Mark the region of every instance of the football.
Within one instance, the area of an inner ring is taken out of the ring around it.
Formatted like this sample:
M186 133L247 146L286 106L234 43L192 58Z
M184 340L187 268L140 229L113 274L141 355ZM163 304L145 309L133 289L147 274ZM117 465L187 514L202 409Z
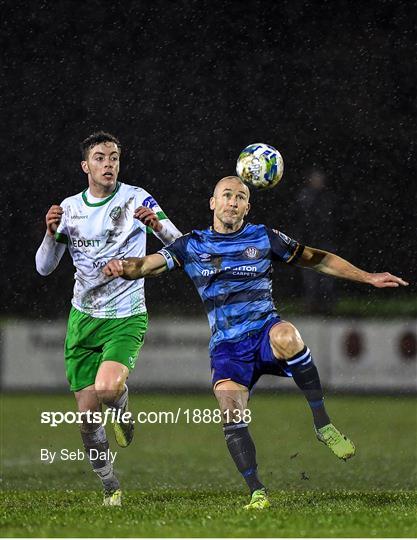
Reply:
M284 165L283 159L279 151L269 145L262 143L256 143L248 146L242 150L238 158L236 166L236 172L240 179L250 187L261 190L271 188L278 184L283 175Z

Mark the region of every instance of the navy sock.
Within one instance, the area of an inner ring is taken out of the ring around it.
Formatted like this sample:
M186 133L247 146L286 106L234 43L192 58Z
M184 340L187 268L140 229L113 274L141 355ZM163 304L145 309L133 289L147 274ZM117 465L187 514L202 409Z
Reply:
M292 357L286 360L286 363L292 372L293 378L298 387L302 390L308 402L312 412L315 426L318 429L330 423L330 419L326 411L324 404L324 398L319 376L318 371L314 363L309 349L305 346L302 350Z
M227 446L231 456L235 463L237 468L244 478L252 494L257 489L265 489L265 486L259 480L257 471L256 454L255 446L249 433L247 424L242 422L238 423L227 423L223 425L223 429Z

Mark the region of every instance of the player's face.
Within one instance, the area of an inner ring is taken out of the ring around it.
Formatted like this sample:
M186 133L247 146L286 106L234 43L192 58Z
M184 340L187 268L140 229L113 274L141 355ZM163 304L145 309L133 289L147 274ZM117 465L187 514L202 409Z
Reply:
M106 193L112 192L115 188L120 166L120 156L118 148L116 144L112 142L105 142L92 147L89 151L87 159L81 163L83 171L88 175L90 188L94 188L94 191Z
M248 190L240 181L234 180L228 180L218 184L213 196L210 200L210 207L214 212L214 218L219 221L222 225L228 229L234 229L242 224L244 218L249 211L250 207Z

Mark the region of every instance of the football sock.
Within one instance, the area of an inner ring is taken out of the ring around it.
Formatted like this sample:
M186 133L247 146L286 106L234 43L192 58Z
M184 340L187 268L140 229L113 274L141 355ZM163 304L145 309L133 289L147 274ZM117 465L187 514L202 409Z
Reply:
M106 491L112 492L120 488L119 483L113 472L113 466L108 457L109 443L103 426L101 426L95 431L91 432L85 431L81 431L81 435L85 450L94 471L102 481L103 486ZM104 455L104 451L107 457L103 459Z
M286 360L286 364L290 369L292 373L294 381L304 394L308 402L312 412L315 426L318 429L330 423L331 422L324 405L324 398L319 376L318 371L314 363L309 349L305 346L302 350L292 357Z
M123 409L125 405L128 398L128 388L126 384L124 386L124 390L123 392L118 399L113 402L107 402L106 405L111 408L113 408L117 410Z
M256 458L256 449L248 430L248 426L243 422L238 423L227 423L223 425L223 429L226 442L229 452L235 463L237 468L244 478L252 494L256 489L263 489L265 488L258 478Z

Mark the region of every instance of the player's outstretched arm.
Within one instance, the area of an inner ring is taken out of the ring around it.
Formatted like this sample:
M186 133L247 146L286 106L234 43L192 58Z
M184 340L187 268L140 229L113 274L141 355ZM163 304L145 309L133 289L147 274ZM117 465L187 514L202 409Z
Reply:
M306 246L297 264L305 268L309 268L328 275L345 279L369 284L379 288L405 286L409 284L402 279L387 272L379 273L370 273L356 267L344 259L332 253L314 248Z
M127 280L133 280L145 277L153 277L163 273L167 270L167 266L165 258L157 253L140 258L134 257L123 259L113 259L106 264L103 269L104 274L109 277L120 277Z

